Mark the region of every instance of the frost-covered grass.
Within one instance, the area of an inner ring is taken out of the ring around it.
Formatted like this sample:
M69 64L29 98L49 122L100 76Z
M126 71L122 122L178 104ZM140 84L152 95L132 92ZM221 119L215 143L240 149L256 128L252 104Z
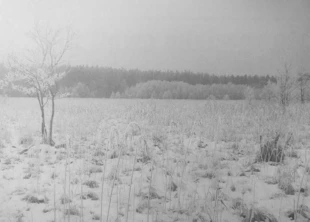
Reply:
M284 115L276 105L253 101L252 105L242 101L125 100L117 99L62 99L56 101L55 130L55 148L40 144L40 118L37 100L28 98L9 98L1 105L0 114L0 168L0 201L0 221L28 220L33 221L93 221L176 221L242 221L251 212L271 214L279 221L291 221L286 212L301 208L298 205L309 205L309 172L310 118L309 105L302 106L298 105L291 106ZM285 157L283 162L275 163L256 161L261 146L273 140L277 134L281 135L278 143L284 150ZM269 211L262 210L262 205Z

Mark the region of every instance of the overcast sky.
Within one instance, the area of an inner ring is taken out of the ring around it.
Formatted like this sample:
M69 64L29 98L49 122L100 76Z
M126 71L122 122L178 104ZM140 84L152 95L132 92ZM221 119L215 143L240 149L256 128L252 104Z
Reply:
M27 46L26 35L33 27L36 22L43 22L55 26L62 27L69 25L76 31L77 35L75 41L77 45L72 52L68 62L73 65L80 64L129 68L170 70L188 70L220 74L274 74L286 62L299 71L310 71L310 0L162 0L0 0L0 61L4 59L9 52L18 51Z

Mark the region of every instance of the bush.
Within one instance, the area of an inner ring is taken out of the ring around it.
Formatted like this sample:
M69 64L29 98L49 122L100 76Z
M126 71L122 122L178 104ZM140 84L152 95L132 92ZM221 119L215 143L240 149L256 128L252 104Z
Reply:
M79 82L76 86L71 89L71 95L74 97L80 97L82 98L93 97L93 95L91 91L88 87L88 86L84 84Z
M261 138L261 142L260 151L257 156L256 161L261 162L270 162L268 161L275 162L281 162L283 161L285 156L284 151L284 147L283 147L277 143L280 137L280 134L278 134L273 140L269 141L267 141L263 146L262 141L262 136Z

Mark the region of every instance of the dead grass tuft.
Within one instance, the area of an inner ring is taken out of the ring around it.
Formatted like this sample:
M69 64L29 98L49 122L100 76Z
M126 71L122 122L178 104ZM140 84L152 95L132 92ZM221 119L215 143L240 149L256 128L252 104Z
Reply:
M29 194L27 195L23 198L21 199L29 203L39 203L37 204L44 203L48 203L48 199L47 197L42 195L37 195Z
M284 151L284 147L278 144L278 141L280 137L280 134L278 134L275 138L271 140L266 142L265 144L262 144L262 136L261 138L261 142L260 151L257 155L256 160L258 162L283 162L285 156Z
M98 182L93 180L88 180L83 183L83 184L91 188L98 188L99 186Z

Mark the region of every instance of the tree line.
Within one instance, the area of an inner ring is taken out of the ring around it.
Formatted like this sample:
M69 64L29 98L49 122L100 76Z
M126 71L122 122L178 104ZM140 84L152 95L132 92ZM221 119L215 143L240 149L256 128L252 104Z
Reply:
M150 70L144 71L137 69L123 69L107 67L73 66L63 66L58 69L66 70L67 74L59 82L59 87L61 92L66 92L76 97L85 97L108 98L118 93L123 95L125 91L133 90L132 88L141 83L151 82L150 86L154 84L153 80L164 82L179 82L184 87L181 83L185 83L191 86L191 90L194 86L200 89L202 85L210 87L212 85L222 86L230 83L229 87L235 86L239 90L241 85L259 89L264 87L269 82L275 83L277 79L273 76L243 75L223 75L219 76L206 73L194 73L190 71L166 71ZM23 96L20 92L7 87L6 94L10 96ZM4 77L7 71L4 65L0 63L0 78ZM218 96L226 95L226 91L222 91ZM237 96L228 94L231 98L235 98ZM189 98L192 96L183 96ZM189 94L193 94L192 90ZM205 97L205 95L199 97Z
M124 98L161 99L192 99L196 100L215 99L222 99L226 100L230 99L237 100L244 99L244 93L247 86L241 85L237 85L230 83L226 84L222 84L202 85L203 84L192 85L183 82L171 81L173 82L158 80L153 80L142 83L139 83L136 85L129 88L123 93L112 93L111 98Z

